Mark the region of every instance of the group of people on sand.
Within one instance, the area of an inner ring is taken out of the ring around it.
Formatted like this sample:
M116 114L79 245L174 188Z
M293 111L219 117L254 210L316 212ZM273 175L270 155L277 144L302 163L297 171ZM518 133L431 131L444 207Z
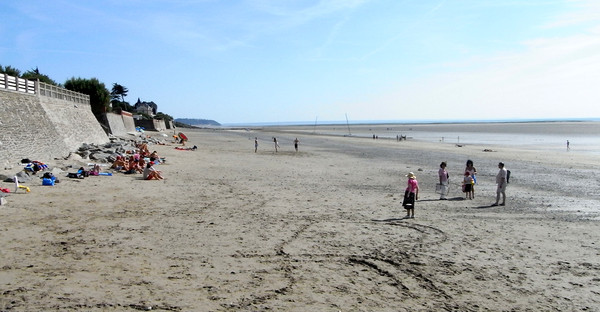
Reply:
M276 154L280 148L276 137L273 137L273 141ZM299 142L301 142L296 137L293 142L295 151L298 152L299 146ZM254 142L254 152L257 153L258 147L259 146L258 139L259 138L255 137Z
M153 167L154 165L162 162L165 160L160 157L156 151L150 152L146 143L136 144L136 149L128 152L125 156L119 155L116 158L113 162L110 168L126 174L132 174L141 173L144 180L154 180L152 179L160 180L164 179L161 172Z
M402 204L407 213L405 218L414 218L414 213L415 201L418 200L419 186L414 172L409 172L406 176L408 179ZM497 186L496 193L496 202L490 206L504 206L506 202L506 188L509 176L508 171L502 161L498 165L499 171L496 177L496 182ZM475 196L475 188L477 171L475 168L472 160L467 160L462 183L462 189L465 194L465 199L473 199ZM438 171L439 183L436 187L436 191L441 192L440 200L447 200L448 189L449 185L449 174L446 168L448 163L442 162Z

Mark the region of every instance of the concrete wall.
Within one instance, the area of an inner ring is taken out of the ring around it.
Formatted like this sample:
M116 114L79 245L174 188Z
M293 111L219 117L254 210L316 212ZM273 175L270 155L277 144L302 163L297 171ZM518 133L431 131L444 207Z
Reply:
M152 119L154 120L135 120L135 126L143 127L145 130L152 131L162 131L166 130L165 122L162 120L158 120Z
M127 112L122 112L121 114L124 125L125 128L127 132L134 132L136 131L135 126L135 122L132 116L133 116L131 113Z
M71 152L75 151L84 143L91 143L100 144L108 142L108 138L92 113L90 105L70 102L65 100L0 89L0 165L11 168L17 166L22 158L27 158L47 162L55 158L65 157Z
M125 112L121 112L121 114L107 113L105 116L108 122L110 130L112 134L118 136L127 134L129 132L136 132L135 124L131 113Z

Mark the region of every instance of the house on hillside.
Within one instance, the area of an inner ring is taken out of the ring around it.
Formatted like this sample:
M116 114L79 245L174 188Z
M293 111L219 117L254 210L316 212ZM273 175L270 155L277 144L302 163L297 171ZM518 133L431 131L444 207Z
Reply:
M135 112L140 113L144 113L150 116L152 116L156 115L157 111L157 105L153 101L149 102L142 102L138 97L138 100L134 106Z

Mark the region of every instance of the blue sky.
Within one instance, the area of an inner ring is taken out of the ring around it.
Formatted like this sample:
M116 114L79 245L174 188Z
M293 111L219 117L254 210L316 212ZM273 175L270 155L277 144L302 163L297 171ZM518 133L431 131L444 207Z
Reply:
M448 0L444 1L408 0L132 0L82 1L68 0L0 1L0 65L12 66L24 71L35 67L61 84L71 77L98 78L110 90L115 82L130 89L126 101L134 104L138 99L157 102L158 110L178 118L204 118L226 123L321 121L350 120L471 120L579 118L600 117L600 0Z

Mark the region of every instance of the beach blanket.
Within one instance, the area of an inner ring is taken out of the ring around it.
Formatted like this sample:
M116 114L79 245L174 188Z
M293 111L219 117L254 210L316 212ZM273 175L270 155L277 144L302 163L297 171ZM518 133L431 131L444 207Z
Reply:
M24 168L25 171L33 172L34 173L48 169L48 165L38 161L31 161L31 162L26 164Z

